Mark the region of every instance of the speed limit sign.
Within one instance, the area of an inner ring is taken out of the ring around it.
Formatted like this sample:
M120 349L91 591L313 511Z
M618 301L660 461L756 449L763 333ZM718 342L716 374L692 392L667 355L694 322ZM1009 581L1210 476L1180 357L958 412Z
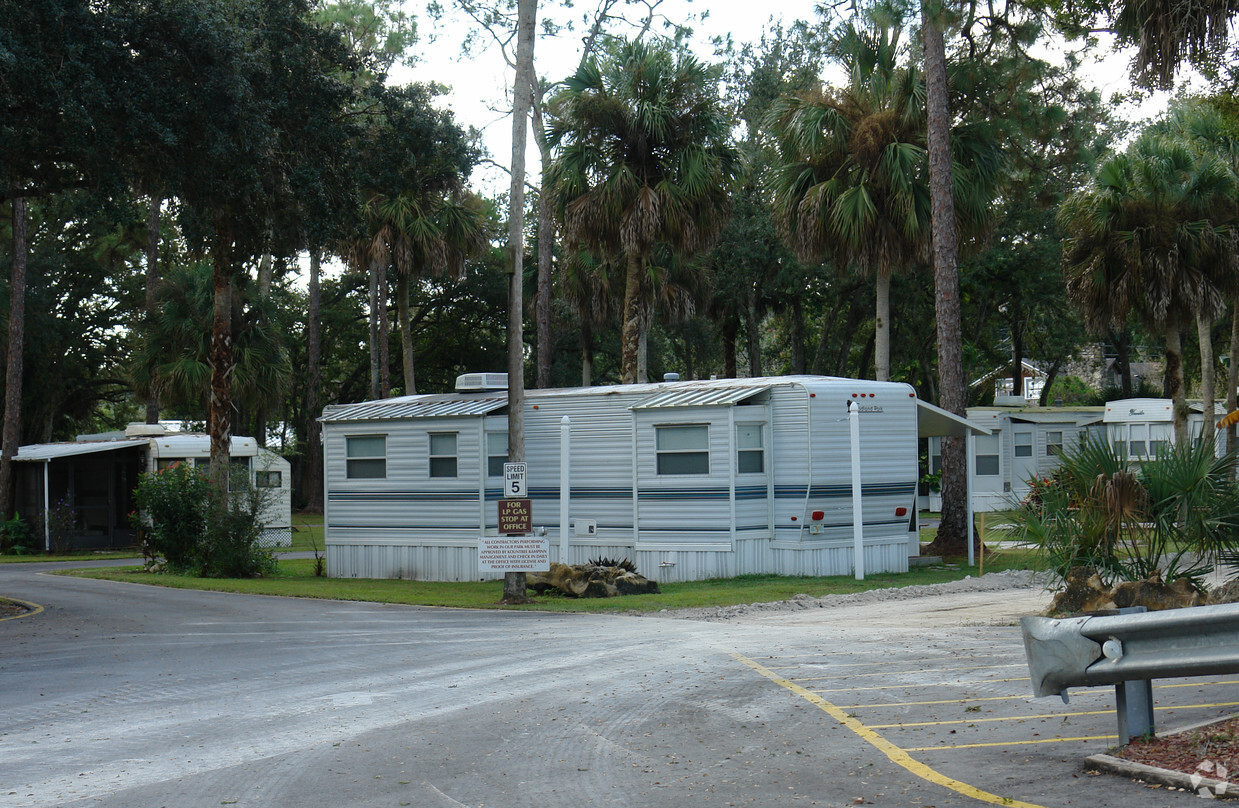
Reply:
M527 497L527 464L523 462L506 462L504 466L504 499L523 499Z

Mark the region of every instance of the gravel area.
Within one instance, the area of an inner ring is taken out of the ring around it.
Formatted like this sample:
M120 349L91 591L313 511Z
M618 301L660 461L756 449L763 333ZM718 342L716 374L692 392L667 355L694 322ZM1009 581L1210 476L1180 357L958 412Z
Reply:
M1046 577L1027 570L1008 570L977 577L968 576L961 580L929 585L914 585L870 590L863 592L815 597L803 594L784 601L716 607L695 608L659 611L652 616L713 622L732 622L759 616L891 603L933 597L1019 590L1045 590Z

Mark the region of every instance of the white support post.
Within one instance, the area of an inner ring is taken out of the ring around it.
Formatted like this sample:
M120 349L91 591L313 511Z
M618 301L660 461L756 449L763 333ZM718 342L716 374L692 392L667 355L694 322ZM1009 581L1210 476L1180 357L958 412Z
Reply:
M852 508L854 547L854 568L856 580L864 580L864 550L863 505L861 471L859 408L855 401L848 401L848 409L850 432Z
M51 553L50 538L50 507L49 484L49 475L50 459L44 461L43 474L43 497L45 544L45 552Z
M966 524L967 562L970 567L975 563L975 550L973 538L973 528L974 518L972 485L975 474L975 437L971 429L968 429L965 437L966 467L965 498L966 502Z
M559 562L563 564L569 564L570 536L570 419L568 415L561 417L560 428L560 508Z

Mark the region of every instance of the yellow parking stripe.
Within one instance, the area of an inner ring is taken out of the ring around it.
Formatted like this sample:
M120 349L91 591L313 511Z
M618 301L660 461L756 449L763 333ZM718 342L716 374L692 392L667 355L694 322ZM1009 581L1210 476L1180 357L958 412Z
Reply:
M844 674L838 677L825 676L803 677L790 677L791 681L801 682L828 679L841 679L848 680L856 678L886 676L915 673L916 674L929 674L958 671L990 669L1009 667L1027 668L1025 663L1005 665L990 665L968 666L953 668L921 668L902 671L893 671L885 670L881 672L857 674ZM770 670L777 670L794 668L803 666L787 666L777 667L771 666ZM871 663L865 667L872 667Z
M991 747L1003 747L1025 745L1070 742L1077 742L1107 740L1118 740L1116 735L1105 735L1101 736L1088 736L1020 741L997 742L905 748L903 751L910 752L945 751L961 749L967 749Z
M944 775L912 758L906 751L889 742L879 734L822 697L803 687L778 675L773 671L746 657L733 652L732 657L746 665L773 682L806 700L826 713L880 751L890 760L918 777L949 789L962 795L990 804L1015 808L1043 808L1037 805L995 795Z
M1001 696L997 697L982 697L976 698L964 697L942 700L896 702L888 703L844 705L840 709L881 708L921 705L955 704L971 702L1009 700L1030 700L1033 696Z
M1048 714L1039 714L1020 716L995 717L922 722L869 725L871 729L886 729L906 727L917 727L959 724L970 724L986 722L1021 721L1037 719L1063 718L1077 716L1113 714L1115 710L1095 710ZM1163 706L1153 708L1157 711L1169 711L1187 709L1210 709L1214 708L1239 706L1239 702L1227 703Z
M1029 677L1018 677L1016 678L1001 678L947 682L907 684L878 686L823 689L813 688L813 692L823 693L907 689L918 689L928 687L951 687L959 685L967 685L1009 682L1023 682L1030 681Z

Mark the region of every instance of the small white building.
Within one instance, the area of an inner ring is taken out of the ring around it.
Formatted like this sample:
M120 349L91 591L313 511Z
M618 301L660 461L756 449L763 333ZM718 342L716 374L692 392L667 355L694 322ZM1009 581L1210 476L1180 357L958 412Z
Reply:
M643 572L664 582L750 574L844 575L856 569L849 401L858 407L864 572L906 571L910 547L914 547L918 430L966 432L967 422L918 400L909 385L824 377L795 376L525 391L525 459L535 532L546 530L554 558L580 564L597 555L632 559ZM325 546L330 576L451 580L477 580L479 538L498 535L497 514L508 450L506 374L467 374L458 380L456 393L409 396L324 409ZM561 429L568 418L568 520L561 524Z
M171 432L159 425L132 424L123 432L79 436L74 442L23 445L14 457L17 481L17 511L41 532L45 550L52 550L51 524L65 515L71 516L73 524L63 549L100 549L132 546L135 537L128 516L135 508L134 496L139 474L162 469L179 462L201 467L209 464L210 438L206 434ZM264 492L266 500L261 518L264 525L263 542L269 546L289 546L292 540L290 463L282 457L258 445L254 438L234 436L229 447L233 470L243 471L251 484Z
M976 434L970 442L972 467L970 485L974 512L1002 511L1016 506L1030 492L1029 479L1049 477L1058 465L1057 455L1090 433L1106 437L1120 453L1134 461L1144 460L1155 455L1164 444L1174 442L1172 400L1143 398L1112 401L1103 406L1051 407L1030 407L1017 404L968 408L968 423L989 430L989 435ZM1197 439L1201 433L1204 415L1201 402L1189 402L1188 428L1191 435ZM931 473L940 467L940 439L929 438L929 458ZM930 510L940 510L940 495L931 494L928 503ZM1218 456L1224 452L1224 436L1218 432ZM1225 413L1224 407L1217 406L1214 419L1215 424Z
M1105 408L1104 420L1107 437L1120 453L1133 460L1142 460L1154 456L1163 445L1174 442L1173 415L1173 400L1157 398L1135 398L1108 402ZM1194 441L1201 436L1205 417L1203 403L1191 400L1188 404L1187 425L1189 434ZM1220 431L1215 434L1218 457L1225 453L1225 434ZM1223 404L1215 404L1213 423L1217 423L1227 413Z
M1009 509L1026 497L1030 489L1028 480L1050 476L1058 464L1057 455L1066 447L1073 446L1090 429L1100 430L1104 413L1102 407L1034 407L1015 405L967 408L968 423L987 429L990 434L978 434L969 442L971 454L971 472L970 487L974 512L985 512ZM941 465L940 439L930 438L929 450L931 471L936 472ZM933 511L941 508L940 495L931 494L929 506Z

